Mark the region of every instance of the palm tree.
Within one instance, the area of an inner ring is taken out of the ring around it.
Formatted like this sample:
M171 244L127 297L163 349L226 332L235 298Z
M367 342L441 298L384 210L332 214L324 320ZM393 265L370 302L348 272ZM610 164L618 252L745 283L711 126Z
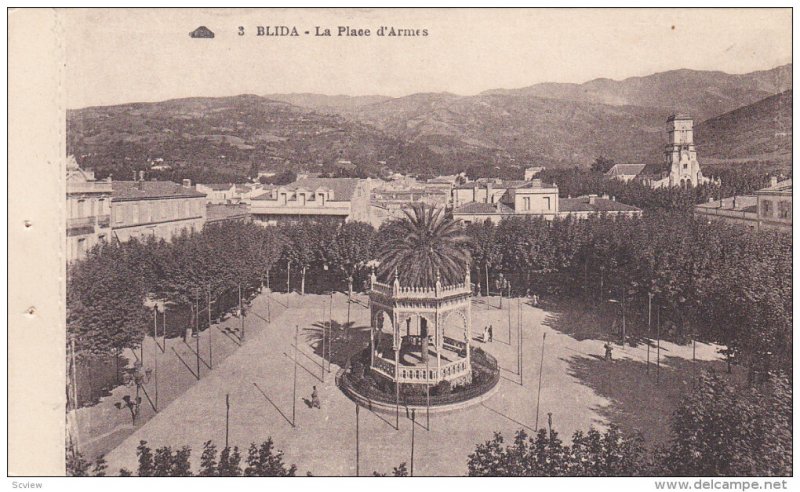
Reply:
M469 238L464 232L459 223L444 215L444 210L420 204L413 204L410 210L404 210L405 217L388 223L383 231L384 243L379 246L382 251L378 258L380 262L379 275L384 280L392 280L396 271L402 286L434 287L439 274L443 285L452 285L463 281L470 256L468 250Z

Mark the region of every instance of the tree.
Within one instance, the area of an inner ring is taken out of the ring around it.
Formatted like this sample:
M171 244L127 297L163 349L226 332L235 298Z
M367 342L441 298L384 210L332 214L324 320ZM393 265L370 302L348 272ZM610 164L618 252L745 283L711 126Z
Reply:
M592 164L590 168L592 172L603 173L607 172L615 165L615 161L612 159L606 158L603 156L598 156Z
M173 452L170 446L162 447L152 452L145 441L140 441L137 451L138 463L137 476L191 476L190 465L190 448L185 446ZM296 476L296 465L286 466L283 461L283 451L275 451L273 442L270 438L257 447L254 442L249 448L246 467L244 471L244 476ZM241 456L237 447L223 449L217 459L217 449L212 441L205 441L200 459L199 476L242 476ZM77 469L84 472L88 469L89 464L82 460ZM105 462L101 457L95 467L96 471L100 465L105 470ZM131 473L126 470L120 470L120 475Z
M469 237L465 235L459 223L444 214L443 210L416 203L408 210L404 210L405 218L390 222L383 229L381 236L382 248L379 258L379 276L389 282L397 271L401 285L433 288L439 276L443 284L455 284L463 281L469 258Z
M249 448L246 462L247 466L244 471L245 476L256 476L269 477L295 476L297 467L294 465L287 467L283 461L283 452L274 450L274 444L271 438L257 446L254 442Z
M497 227L489 219L484 222L468 224L465 228L466 235L471 238L469 245L470 252L473 264L477 271L476 280L476 284L487 286L490 279L486 278L484 283L478 282L482 275L488 275L489 269L501 265L502 259L502 254L501 245L498 240L497 233ZM490 294L487 287L486 295Z
M758 387L739 388L725 379L712 373L703 373L694 388L680 404L673 417L672 426L674 437L670 446L663 454L667 474L685 476L783 476L792 474L792 391L788 379L782 376L775 376Z
M405 477L409 476L408 468L405 462L402 462L398 467L394 467L392 473L392 477ZM384 473L380 473L376 471L372 473L374 477L385 477L388 476Z
M563 444L556 431L540 429L535 437L529 437L525 431L521 430L516 433L513 444L503 447L503 434L495 433L493 439L477 446L475 451L468 457L468 475L473 476L628 476L637 475L644 472L641 467L644 455L640 435L629 438L622 436L618 428L612 425L604 434L591 428L588 433L576 432L573 436L571 446Z
M347 222L338 229L334 238L322 251L324 257L327 263L344 274L345 278L351 277L355 279L365 266L367 262L373 258L373 243L376 231L370 224L362 222Z

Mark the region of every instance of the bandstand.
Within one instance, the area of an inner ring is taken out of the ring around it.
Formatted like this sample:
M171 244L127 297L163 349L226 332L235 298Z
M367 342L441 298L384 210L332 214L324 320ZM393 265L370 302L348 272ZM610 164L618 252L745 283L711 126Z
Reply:
M469 341L471 330L471 285L468 267L463 283L443 286L438 275L434 288L401 285L396 270L393 284L380 283L373 272L369 292L371 319L370 342L370 367L374 373L395 383L435 385L442 381L447 381L453 386L468 384L472 381Z

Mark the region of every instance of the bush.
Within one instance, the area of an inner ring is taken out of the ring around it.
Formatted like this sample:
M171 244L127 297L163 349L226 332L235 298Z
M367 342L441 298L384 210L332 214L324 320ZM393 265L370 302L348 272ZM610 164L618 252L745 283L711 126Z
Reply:
M452 387L450 382L446 380L442 380L434 386L431 390L431 394L437 396L450 394L452 391Z

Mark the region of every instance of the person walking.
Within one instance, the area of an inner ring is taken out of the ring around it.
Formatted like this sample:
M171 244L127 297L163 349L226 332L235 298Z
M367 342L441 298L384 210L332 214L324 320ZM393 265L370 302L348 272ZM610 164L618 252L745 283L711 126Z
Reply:
M313 386L313 389L311 397L312 408L316 408L321 409L321 404L317 390L316 386Z
M490 324L488 330L488 340L490 343L493 342L493 325Z
M613 348L610 342L606 342L604 346L605 350L605 360L608 361L612 361L612 352Z

